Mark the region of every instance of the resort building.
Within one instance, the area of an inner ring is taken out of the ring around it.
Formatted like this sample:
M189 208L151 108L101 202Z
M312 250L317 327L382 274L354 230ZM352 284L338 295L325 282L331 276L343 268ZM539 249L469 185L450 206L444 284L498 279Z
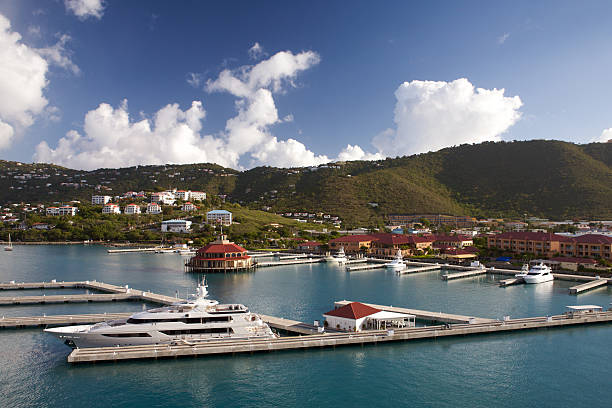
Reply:
M426 235L427 238L432 238L434 241L434 246L442 248L442 247L447 248L453 247L457 248L461 248L469 246L473 246L473 237L464 235L451 235L433 234L431 235Z
M136 204L132 204L134 203L127 205L124 210L124 213L127 214L140 214L141 212L141 207Z
M193 200L194 201L201 201L206 200L206 194L207 193L198 191L182 190L178 190L175 194L177 199L179 199L183 201Z
M196 255L190 259L185 264L186 270L190 272L203 272L207 273L214 272L233 272L251 269L253 266L252 258L248 255L246 249L226 239L226 236L222 235L216 240L197 250Z
M161 232L174 232L185 233L191 230L192 221L184 220L173 219L171 220L162 221L161 228Z
M300 242L297 246L297 250L302 252L311 253L320 253L322 244L318 242L311 241L307 241L305 242Z
M101 195L92 195L91 200L92 205L104 205L111 201L112 197L111 196Z
M358 332L364 330L380 330L392 328L414 327L415 323L415 316L407 314L384 311L358 302L350 302L352 303L334 309L324 314L325 320L324 326L338 330Z
M187 202L183 204L181 208L182 211L189 212L197 210L197 207L193 204L191 202Z
M105 214L119 214L121 213L119 205L108 203L102 208L102 213Z
M161 214L162 212L162 208L159 204L155 203L151 203L147 205L147 211L146 209L147 214Z
M348 236L340 237L329 240L329 246L330 250L336 251L343 247L346 254L354 254L369 250L374 239L374 237L370 235L350 235Z
M228 211L224 210L213 210L206 213L206 223L213 225L221 225L228 226L232 224L232 213Z
M76 207L65 205L67 206L55 207L48 207L46 210L46 215L57 216L74 216L78 212L78 208Z
M422 253L431 248L434 241L432 238L413 235L404 235L389 233L372 234L375 238L372 242L372 246L369 252L375 256L384 257L395 257L399 249L403 256L410 256Z
M181 190L177 190L175 194L175 195L177 199L185 201L190 199L190 191Z
M165 191L163 192L153 193L151 196L151 203L158 203L166 205L172 205L175 203L176 199L174 193L173 193L169 191Z
M492 235L487 238L487 244L489 248L495 248L514 253L530 253L550 257L559 254L563 257L584 257L612 259L612 237L596 234L588 234L576 236L565 236L557 234L538 232L507 232L502 234Z
M477 220L473 217L467 216L457 216L437 214L389 214L388 219L389 223L393 225L407 225L415 223L420 223L424 220L426 220L432 225L446 225L458 227L469 227L476 224Z
M551 259L551 261L559 262L560 266L560 269L566 270L577 271L580 267L589 268L594 268L597 264L597 260L588 258L566 257L556 257Z

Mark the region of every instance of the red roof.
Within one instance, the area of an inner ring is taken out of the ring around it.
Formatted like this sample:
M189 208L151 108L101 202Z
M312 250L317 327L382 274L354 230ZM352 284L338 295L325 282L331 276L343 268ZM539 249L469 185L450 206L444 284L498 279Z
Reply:
M423 237L416 235L407 235L388 233L378 233L373 235L378 243L381 243L387 245L395 245L412 244L428 242L433 242L433 239L427 237Z
M569 263L584 264L596 264L597 262L596 260L592 259L585 258L569 257L556 257L551 259L551 261L565 262Z
M430 235L425 235L425 237L433 239L434 241L453 242L471 241L473 238L469 236L465 235L454 235L434 234L428 234Z
M570 238L552 233L538 232L505 232L500 234L489 236L490 238L499 239L523 240L528 241L554 241L563 242L571 240Z
M197 250L197 254L214 253L229 253L242 252L246 252L246 250L240 246L233 243L227 244L217 244L211 243Z
M598 234L584 234L586 235L581 235L574 237L569 237L569 240L573 241L577 243L598 244L612 244L612 237L604 235Z
M361 242L372 241L376 239L376 238L371 235L365 235L361 234L363 235L350 235L332 239L329 241L330 243L335 242L339 243L356 242Z
M324 314L324 316L332 316L345 318L352 319L359 319L373 314L381 311L381 310L368 306L359 302L353 302L346 305L336 309L330 311Z
M303 242L299 244L299 246L303 246L316 247L323 245L322 244L318 242L310 241L306 241L308 242Z
M249 256L238 256L236 257L228 257L210 258L206 258L196 257L196 259L200 259L208 261L223 261L240 260L244 260L252 258Z

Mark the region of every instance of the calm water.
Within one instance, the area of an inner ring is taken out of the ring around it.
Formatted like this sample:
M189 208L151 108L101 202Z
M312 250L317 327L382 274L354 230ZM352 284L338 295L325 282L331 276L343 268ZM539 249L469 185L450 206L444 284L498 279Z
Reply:
M0 331L0 407L118 406L143 407L323 406L510 407L612 407L612 325L586 327L356 347L262 354L70 366L65 360L71 349L37 329ZM610 289L602 288L576 297L567 294L570 282L499 288L493 278L482 277L446 282L439 279L440 272L428 272L405 277L381 270L347 273L337 267L317 264L262 269L252 274L208 275L210 296L223 302L240 302L261 313L310 322L332 308L335 300L346 299L495 318L505 315L516 317L561 313L569 304L596 304L607 307L612 298ZM171 295L193 293L197 277L183 273L181 256L145 254L107 255L105 248L73 246L17 247L13 253L0 252L0 281L97 280ZM10 316L48 314L135 311L144 307L138 302L0 307L0 315ZM5 291L0 296L31 294L84 293L80 290L50 291Z

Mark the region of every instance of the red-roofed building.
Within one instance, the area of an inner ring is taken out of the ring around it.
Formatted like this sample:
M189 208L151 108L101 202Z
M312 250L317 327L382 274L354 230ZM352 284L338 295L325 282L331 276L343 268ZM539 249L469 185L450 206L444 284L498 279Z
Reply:
M612 237L598 234L588 234L572 237L550 233L538 232L507 232L500 234L487 236L489 248L498 248L507 251L517 253L530 253L550 257L559 254L566 257L590 257L597 258L612 259Z
M465 235L453 235L433 234L424 236L434 240L434 247L442 248L449 247L455 247L460 248L473 245L473 238L469 236Z
M553 261L559 262L561 270L562 269L575 271L579 271L578 270L580 266L587 267L592 267L598 264L595 259L584 258L570 257L555 257L550 260Z
M359 302L353 302L346 305L323 314L326 320L326 325L331 328L349 331L360 331L363 327L367 317L381 311L381 310L368 306Z
M345 253L349 254L353 254L361 252L364 247L367 251L371 246L372 242L375 238L370 235L350 235L332 239L329 242L329 246L331 250L338 250L343 246Z
M227 240L225 236L221 235L218 240L214 241L203 247L197 250L196 255L188 260L185 264L188 272L230 272L234 271L247 270L253 267L252 259L247 253L246 249Z
M307 241L305 242L301 242L297 245L297 249L300 251L312 253L316 253L320 252L322 244L318 242L311 241Z
M377 256L390 257L395 257L399 248L402 252L402 256L411 256L431 248L434 241L432 238L413 235L407 235L388 233L371 234L375 238L372 242L370 253Z

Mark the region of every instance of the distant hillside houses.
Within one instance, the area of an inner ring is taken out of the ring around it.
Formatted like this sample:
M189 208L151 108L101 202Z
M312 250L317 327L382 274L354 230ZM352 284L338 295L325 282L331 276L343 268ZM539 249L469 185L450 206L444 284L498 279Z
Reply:
M171 220L162 221L161 226L161 232L172 232L185 233L191 230L192 221L186 220L173 219Z
M141 209L139 205L135 204L132 203L132 204L127 205L124 210L124 213L127 214L139 214L141 213Z
M110 203L107 204L102 207L102 213L105 214L119 214L121 213L120 208L118 205Z
M91 200L92 205L104 205L108 203L112 200L112 196L102 195L92 195Z
M155 203L149 203L147 206L146 214L161 214L162 212L162 208L159 204Z

